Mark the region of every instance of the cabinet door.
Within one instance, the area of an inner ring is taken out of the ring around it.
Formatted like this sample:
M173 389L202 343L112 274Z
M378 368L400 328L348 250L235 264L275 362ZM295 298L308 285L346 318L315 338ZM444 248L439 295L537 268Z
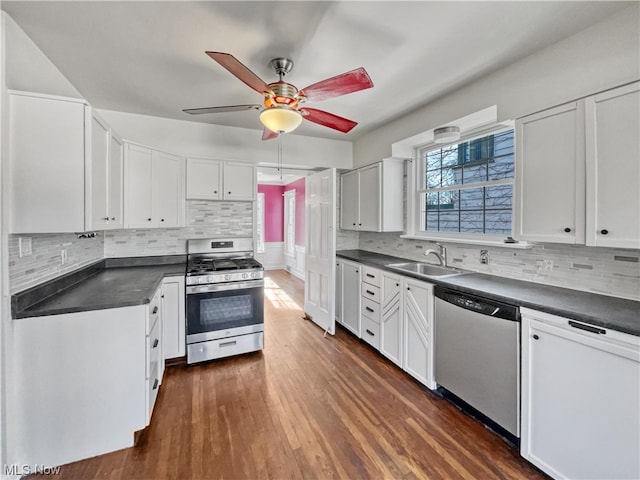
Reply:
M403 313L402 306L403 301L402 278L400 276L383 272L382 279L382 296L381 337L381 344L380 349L381 353L397 365L402 367L402 351Z
M109 229L123 228L123 152L124 152L122 140L111 131L110 140L109 158L108 207L109 222L108 227Z
M404 316L404 370L429 388L435 388L435 382L433 376L433 286L416 280L404 278L404 300L403 304Z
M109 157L110 137L109 127L103 120L87 109L87 122L89 126L87 133L86 153L88 157L87 181L86 202L86 229L103 230L109 228L108 197Z
M640 217L638 210L640 203L640 83L628 85L586 99L587 143L587 220L586 245L627 248L640 248Z
M342 266L343 262L341 260L337 260L336 263L336 291L335 295L336 295L335 307L336 309L335 314L335 318L338 323L342 324Z
M11 233L82 232L85 228L85 105L79 102L11 94L10 98L9 121L11 176Z
M584 243L584 205L585 201L584 182L584 104L582 100L520 119L517 123L516 189L516 235L522 240L572 244Z
M366 231L381 231L381 163L376 164L359 170L359 216L358 229Z
M151 185L152 179L152 150L148 148L127 144L125 151L125 174L124 178L125 190L124 200L125 214L125 223L128 228L150 228L153 226L152 219L152 197L151 193L152 189Z
M253 164L225 162L223 168L224 185L223 196L225 200L255 200L257 191L256 180L256 169Z
M359 208L358 203L359 194L358 183L358 171L341 174L340 203L340 228L343 230L358 230L358 215Z
M523 313L522 443L521 452L523 456L555 478L601 479L606 478L640 478L640 463L637 458L640 447L640 355L636 336L632 339L633 343L625 345L617 339L604 340L618 333L609 331L604 335L571 328L566 319L557 318L558 322L540 321Z
M360 284L361 280L360 265L355 263L344 261L342 267L342 325L354 334L360 337L361 324L360 317Z
M163 281L162 288L161 308L163 327L163 357L167 359L185 356L185 305L184 301L185 295L185 291L184 278L178 277L168 277Z
M157 151L154 151L152 165L152 225L159 227L178 227L184 225L184 203L183 178L184 160L180 157Z
M186 164L186 199L222 200L222 162L214 160L207 160L187 159Z

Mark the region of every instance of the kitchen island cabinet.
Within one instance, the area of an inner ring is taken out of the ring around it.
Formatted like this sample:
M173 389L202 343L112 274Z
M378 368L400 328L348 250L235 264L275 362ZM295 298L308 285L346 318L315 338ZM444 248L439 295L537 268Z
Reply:
M12 322L13 346L12 377L14 381L9 400L13 414L9 420L9 430L13 432L10 456L15 463L35 465L56 466L131 446L134 442L134 432L145 428L149 423L162 378L162 317L159 303L160 293L159 288L150 303L136 306L24 318Z

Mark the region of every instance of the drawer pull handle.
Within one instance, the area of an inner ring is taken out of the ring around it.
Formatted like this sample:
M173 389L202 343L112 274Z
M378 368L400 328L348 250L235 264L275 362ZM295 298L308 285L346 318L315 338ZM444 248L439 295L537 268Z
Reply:
M155 306L152 312L152 314L156 314L158 311L158 306Z
M606 334L606 330L599 328L586 325L572 321L568 321L568 324L572 327L590 332L590 333L601 334Z
M373 314L374 310L374 309L371 308L367 306L368 307L365 307L367 311L372 312Z
M235 341L229 341L231 342L227 342L221 343L219 345L220 347L224 347L236 345L237 342Z
M366 290L366 293L370 295L374 295L374 292L369 290Z
M535 334L531 337L535 340L538 340L540 337L536 334Z
M158 346L159 342L160 341L156 338L154 341L154 343L152 348L154 348L154 349Z
M368 329L366 329L366 333L367 333L372 336L375 336L375 334L371 331Z
M370 278L375 278L375 275L374 275L367 273L366 276Z

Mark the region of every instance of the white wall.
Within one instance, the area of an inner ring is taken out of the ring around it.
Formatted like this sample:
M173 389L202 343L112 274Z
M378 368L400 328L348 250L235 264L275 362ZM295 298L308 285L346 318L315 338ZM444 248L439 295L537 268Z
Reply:
M354 168L378 161L382 158L391 156L391 144L493 105L498 106L498 121L512 119L622 84L640 79L640 4L636 4L613 15L579 33L489 75L467 86L457 90L405 116L358 137L354 143Z
M273 164L277 164L277 140L261 141L262 131L171 119L106 110L98 110L105 119L123 138L182 156L207 157L230 160L241 160ZM352 143L290 134L283 136L283 164L322 167L333 167L350 168L352 164Z

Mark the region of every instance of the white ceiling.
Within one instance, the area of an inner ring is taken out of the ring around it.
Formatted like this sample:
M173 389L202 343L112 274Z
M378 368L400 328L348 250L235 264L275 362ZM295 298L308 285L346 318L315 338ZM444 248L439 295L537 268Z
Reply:
M428 1L328 2L226 2L200 1L194 2L2 1L2 9L8 13L89 102L97 108L256 129L262 128L256 111L191 116L180 111L185 108L260 103L261 97L205 55L205 49L231 53L267 82L278 79L267 63L276 56L288 56L296 62L293 72L285 78L299 88L364 65L375 84L373 89L310 105L360 122L348 136L306 121L294 134L351 140L362 133L425 104L488 73L573 34L635 2L553 1L531 2L432 2Z

